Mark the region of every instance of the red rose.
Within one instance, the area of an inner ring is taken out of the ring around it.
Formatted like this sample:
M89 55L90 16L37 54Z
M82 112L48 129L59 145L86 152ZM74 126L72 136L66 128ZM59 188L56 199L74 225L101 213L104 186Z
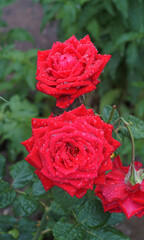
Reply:
M35 172L40 179L46 191L55 185L60 187L66 191L72 196L80 198L87 193L87 189L93 189L94 182L98 175L98 172L102 167L107 170L110 161L111 163L110 156L121 144L112 137L112 130L113 126L102 121L98 115L97 117L91 109L86 109L83 105L73 110L55 117L51 116L47 119L32 119L32 137L22 143L26 148L29 153L26 159L30 164L36 168Z
M54 96L57 100L57 106L61 108L65 108L72 104L75 99L80 96L91 91L96 89L96 86L99 81L98 78L106 64L109 60L111 56L109 55L100 55L97 50L94 46L90 39L88 35L79 41L73 36L69 39L63 43L57 42L53 45L52 50L38 51L38 55L36 79L38 80L36 87L41 92Z
M126 176L129 170L130 166L126 167L123 166L121 162L119 155L118 157L114 158L112 171L107 174L105 178L105 183L103 184L97 185L95 191L96 195L100 198L103 204L104 208L105 211L116 212L124 212L126 215L128 219L132 216L134 215L140 217L144 214L144 179L141 184L137 183L138 184L133 185L129 182L126 181ZM140 162L136 162L135 165L136 170L138 171L142 165Z

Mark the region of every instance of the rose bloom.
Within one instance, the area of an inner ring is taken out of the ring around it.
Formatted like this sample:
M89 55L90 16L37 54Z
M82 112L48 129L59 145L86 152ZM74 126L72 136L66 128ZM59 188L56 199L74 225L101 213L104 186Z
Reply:
M109 60L111 56L98 54L98 52L94 45L91 41L88 35L81 39L79 42L75 36L73 36L63 43L57 42L53 44L52 49L43 51L38 51L37 69L36 78L38 82L35 87L40 91L44 93L52 96L57 99L57 106L61 108L65 108L72 104L75 99L80 96L96 89L96 86L99 82L98 78L100 75L103 69Z
M102 183L96 186L95 192L97 196L101 199L102 202L104 207L104 211L117 212L124 212L128 219L134 215L138 217L141 217L144 213L144 180L143 180L140 185L139 183L132 185L128 180L126 176L128 174L129 168L131 166L125 167L123 166L119 156L114 159L112 171L107 174L106 173L105 182ZM136 171L138 171L142 165L140 162L136 162L135 165Z
M86 109L83 104L81 106L69 112L65 112L59 116L51 116L46 119L32 119L32 137L22 143L30 154L25 158L30 164L36 168L35 172L40 179L46 191L53 187L55 185L67 191L71 196L75 196L79 198L83 197L89 189L93 190L93 186L97 177L101 178L98 173L99 169L100 172L111 169L111 161L110 156L121 144L112 137L112 132L113 126L104 122L100 117L95 115L92 109Z

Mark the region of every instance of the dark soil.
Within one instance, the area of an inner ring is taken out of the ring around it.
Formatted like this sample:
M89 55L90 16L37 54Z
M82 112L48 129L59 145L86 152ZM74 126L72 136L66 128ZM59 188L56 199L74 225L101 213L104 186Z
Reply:
M51 48L52 44L57 40L56 31L56 23L51 24L47 24L47 25L43 32L40 33L40 26L43 13L42 9L38 3L33 4L31 0L17 0L16 3L12 4L4 9L3 20L5 20L8 24L8 26L7 30L16 27L23 28L29 31L32 35L36 41L36 45L35 47L39 49L47 49ZM118 225L117 228L121 230L128 236L133 240L144 240L144 217L140 219L133 217L133 218L129 220L125 220L123 223ZM33 47L32 43L28 42L20 42L15 44L17 48L25 51ZM8 214L6 209L3 214Z

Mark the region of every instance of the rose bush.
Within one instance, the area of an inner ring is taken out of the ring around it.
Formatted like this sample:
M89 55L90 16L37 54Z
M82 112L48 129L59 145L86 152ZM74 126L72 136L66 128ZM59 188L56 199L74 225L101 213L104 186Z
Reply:
M65 108L72 104L75 99L80 96L91 91L96 89L96 86L99 82L98 78L100 75L103 69L109 60L111 56L109 55L100 55L94 45L91 41L88 35L79 41L73 36L69 39L62 43L61 42L57 42L53 45L52 49L43 51L38 51L38 55L36 79L39 80L35 87L40 91L55 97L57 100L57 106L61 108Z
M111 161L110 156L121 144L112 137L112 132L113 126L104 122L100 117L95 115L92 109L86 109L83 104L81 106L69 112L65 112L59 116L51 116L46 119L32 119L32 137L22 143L30 154L25 158L30 164L36 168L35 172L40 179L46 191L55 185L58 186L66 191L72 196L80 198L85 195L88 189L93 189L93 185L97 182L103 172L111 169Z
M138 217L141 217L144 213L144 179L141 183L133 184L129 181L128 182L127 176L130 166L126 167L123 166L119 156L118 156L114 159L113 164L112 171L105 175L105 182L100 184L96 186L95 192L96 194L101 200L103 204L104 208L105 211L116 212L124 212L126 215L128 219L134 215ZM135 165L136 171L139 171L142 165L143 164L139 162L135 162Z

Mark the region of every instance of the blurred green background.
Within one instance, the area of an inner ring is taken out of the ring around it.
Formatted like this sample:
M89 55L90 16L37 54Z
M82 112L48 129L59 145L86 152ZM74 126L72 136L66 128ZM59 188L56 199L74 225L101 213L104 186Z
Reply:
M111 54L112 58L105 68L101 77L101 81L96 92L87 95L85 102L89 107L93 107L97 112L102 113L104 106L116 104L118 112L122 115L124 113L129 113L144 120L144 24L144 0L54 0L33 0L32 8L39 3L43 11L43 16L38 35L42 35L45 30L48 23L55 23L57 30L57 39L64 41L74 34L79 39L89 34L93 43L101 54ZM3 19L3 12L8 5L19 1L7 0L0 0L0 96L7 100L7 103L0 98L0 141L2 153L8 157L9 161L16 161L26 155L24 148L19 143L31 136L31 117L47 117L52 111L56 112L55 103L55 99L39 92L35 90L35 81L37 50L36 40L27 30L20 28L9 29L7 24ZM127 137L122 145L121 154L123 159L128 162L130 158L131 145ZM136 156L144 161L144 155L143 140L136 140ZM16 47L16 42L31 42L31 48L26 51L21 50ZM51 39L51 33L48 33ZM43 49L40 45L39 49Z

